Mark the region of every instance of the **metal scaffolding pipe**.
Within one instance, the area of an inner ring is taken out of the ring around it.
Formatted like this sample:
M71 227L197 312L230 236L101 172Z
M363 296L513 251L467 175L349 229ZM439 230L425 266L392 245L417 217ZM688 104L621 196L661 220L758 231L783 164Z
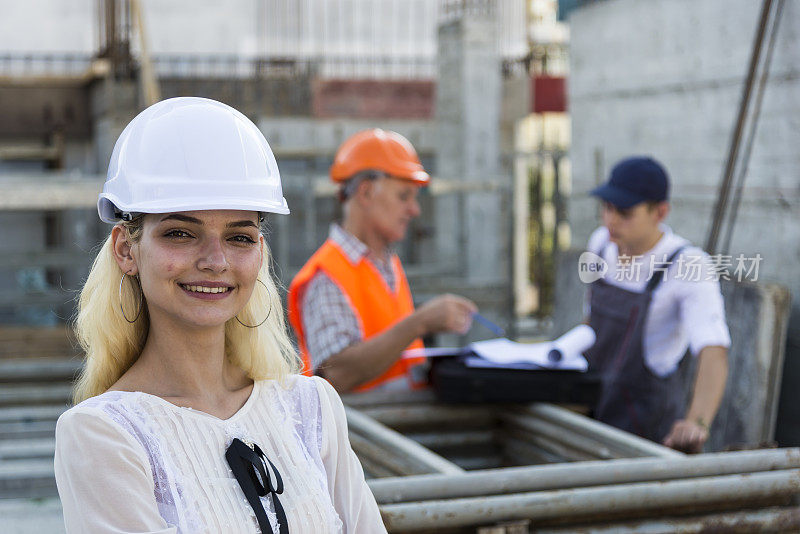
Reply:
M612 459L625 456L616 451L612 451L606 444L585 436L576 433L535 417L517 414L501 415L501 420L509 425L548 439L562 444L589 456L593 459Z
M592 516L593 520L604 515L655 510L662 514L667 514L681 508L789 496L800 492L800 469L782 471L741 474L663 482L652 482L494 496L447 500L435 500L409 503L381 505L381 514L389 531L410 531L435 528L472 526L505 520L524 519L540 520L562 517L575 517Z
M640 456L655 456L665 458L672 458L685 457L683 453L679 452L581 415L548 403L535 403L519 410L523 413L532 415L583 435L600 441L612 447L624 450Z
M388 476L404 476L426 474L431 473L431 469L426 463L418 462L414 458L403 455L394 454L368 439L352 431L349 434L349 441L354 451L361 460L367 460L371 466L379 466L384 468L384 470L389 472Z
M430 404L436 402L434 391L427 389L420 390L402 391L384 391L344 394L341 397L345 405L357 408L373 407L382 405L415 404Z
M384 466L377 463L365 456L359 454L359 460L365 473L366 479L371 479L387 477L395 477L397 474Z
M553 439L552 438L515 428L509 428L504 431L504 435L521 442L530 444L538 449L548 452L563 459L562 461L570 462L581 461L591 461L599 459L596 455L588 454L584 452L568 446Z
M800 507L787 507L785 508L769 508L764 510L717 513L698 516L646 519L630 522L607 524L600 526L582 526L578 528L582 534L623 534L627 533L646 534L671 534L678 532L689 534L729 532L800 532ZM575 525L569 527L537 529L537 534L562 534L573 533L577 530Z
M458 498L595 486L653 481L661 481L800 468L800 448L792 448L707 454L670 459L654 458L643 458L504 468L467 473L456 476L446 475L427 475L385 479L368 483L378 503L394 503L421 500Z
M499 468L503 465L503 459L500 454L494 453L496 454L488 454L477 456L451 456L450 459L453 463L467 471L474 470L481 470Z
M386 450L388 454L393 454L401 458L408 458L428 467L431 472L438 473L459 474L465 471L452 463L399 433L368 417L353 408L345 407L347 422L351 431L362 436L373 443L374 445Z
M371 408L366 408L359 410L364 414L392 428L406 428L420 426L430 426L439 429L456 427L462 430L467 426L471 428L485 426L494 422L496 417L489 408L474 407L468 406L414 405L412 406L390 406Z
M566 461L566 460L523 440L519 440L509 436L504 442L504 448L503 450L505 457L511 461L510 463L532 465L553 463Z
M435 449L493 444L495 439L494 434L491 430L475 430L471 431L466 431L411 433L406 433L405 436L427 448L431 449Z

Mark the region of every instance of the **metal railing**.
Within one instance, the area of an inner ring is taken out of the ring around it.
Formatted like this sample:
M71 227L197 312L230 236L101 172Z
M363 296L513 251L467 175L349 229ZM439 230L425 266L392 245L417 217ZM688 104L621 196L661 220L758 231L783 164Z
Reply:
M35 53L14 54L6 53L0 55L0 76L16 77L51 76L63 76L76 77L82 75L90 68L93 58L92 54L80 53Z

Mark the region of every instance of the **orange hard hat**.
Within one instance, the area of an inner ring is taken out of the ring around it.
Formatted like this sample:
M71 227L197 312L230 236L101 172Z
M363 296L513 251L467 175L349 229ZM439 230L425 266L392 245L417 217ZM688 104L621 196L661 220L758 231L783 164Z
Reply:
M334 182L339 183L346 181L359 172L367 170L377 170L393 177L409 180L421 185L425 185L430 181L430 176L424 169L414 148L406 138L396 132L379 129L371 129L359 132L350 137L341 145L336 154L330 173L331 178Z

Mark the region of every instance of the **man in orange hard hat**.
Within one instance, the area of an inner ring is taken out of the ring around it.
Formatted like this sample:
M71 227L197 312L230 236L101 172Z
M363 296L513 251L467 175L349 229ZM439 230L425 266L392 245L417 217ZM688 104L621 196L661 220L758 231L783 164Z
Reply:
M378 128L357 133L344 142L337 153L329 175L339 187L339 198L343 206L343 221L331 226L329 237L300 271L290 285L288 303L290 321L297 335L301 352L307 368L324 377L340 392L375 390L397 390L414 388L425 382L420 371L424 358L403 357L404 351L423 347L421 339L425 335L442 332L464 333L469 329L476 306L470 300L454 295L441 295L415 310L407 280L401 264L390 246L404 238L410 221L419 215L418 190L430 181L412 145L400 134Z

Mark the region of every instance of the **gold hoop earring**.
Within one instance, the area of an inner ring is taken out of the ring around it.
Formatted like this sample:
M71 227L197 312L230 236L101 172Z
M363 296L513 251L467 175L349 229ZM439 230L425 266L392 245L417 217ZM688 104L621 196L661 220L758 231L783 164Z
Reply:
M120 309L123 316L126 321L131 324L135 323L138 319L141 313L143 306L143 292L141 288L141 285L137 283L139 287L140 298L139 299L139 305L137 313L133 320L128 319L123 307L122 298L122 291L124 280L130 271L123 273L120 283L119 288L119 299Z
M264 324L269 317L271 313L272 307L271 300L270 302L270 306L267 314L265 318L261 322L254 326L243 323L238 317L238 315L235 315L235 319L243 326L249 328L256 328ZM266 290L269 295L269 290L264 282L257 278L257 282L261 283L261 284Z

